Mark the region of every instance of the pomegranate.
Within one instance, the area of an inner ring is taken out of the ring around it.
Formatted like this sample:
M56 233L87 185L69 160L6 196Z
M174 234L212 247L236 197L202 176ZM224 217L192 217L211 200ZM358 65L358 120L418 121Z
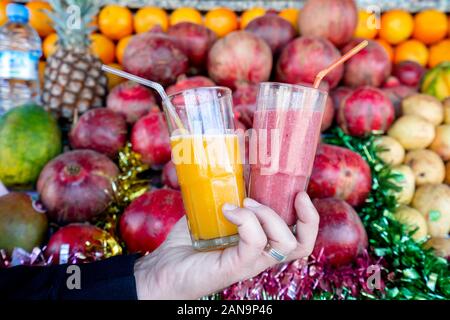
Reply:
M382 85L382 88L392 88L400 86L401 84L398 78L394 76L389 76L386 80Z
M181 91L200 87L208 87L215 86L215 84L212 80L208 78L203 76L199 76L187 77L183 75L178 78L177 83L167 88L166 91L168 95L171 95Z
M326 103L322 120L321 131L322 132L323 132L330 128L333 123L333 122L335 115L335 109L333 101L331 97L328 97Z
M344 84L351 87L357 87L365 85L376 87L381 86L389 76L391 73L392 66L388 56L384 48L380 44L373 40L369 40L369 45L345 63ZM343 52L346 52L353 48L360 43L363 39L354 39L344 47Z
M127 139L127 125L124 117L121 115L109 109L103 108L99 108L95 109L92 109L82 115L77 123L72 129L69 136L71 146L75 149L90 149L104 154L112 158L116 156L119 150L125 146Z
M415 94L418 92L413 88L408 86L402 85L397 86L388 88L383 88L382 90L384 93L389 99L393 105L395 110L395 116L398 117L402 114L401 107L401 103L403 99L413 94Z
M252 33L261 38L268 44L272 51L272 55L278 55L282 48L290 42L296 36L296 32L293 26L286 20L282 18L276 14L264 14L266 15L257 18L253 20L246 26L245 30Z
M95 254L95 250L101 249L99 250L111 249L102 247L106 244L108 246L117 244L113 237L105 231L95 226L88 224L74 223L61 228L51 236L46 249L45 254L47 258L51 258L52 264L67 263L69 258L86 257ZM68 245L68 252L65 252L65 256L60 257L61 251L66 249L63 245L67 247Z
M395 65L393 69L393 75L397 77L402 84L408 86L415 88L418 88L425 72L425 68L416 62L412 61L404 61Z
M256 110L256 106L257 98L259 90L259 85L255 84L240 84L237 88L233 93L233 106L236 116L240 123L246 128L251 128L253 125L253 115Z
M385 132L391 125L395 118L395 110L391 102L385 94L379 89L371 87L362 87L355 90L345 98L338 110L337 120L339 125L343 130L345 132L353 136L364 136L371 133L373 131L378 131Z
M276 67L276 77L278 81L288 83L294 84L302 82L307 83L313 83L318 73L330 65L335 61L341 57L340 53L333 45L333 44L324 38L318 37L304 37L297 38L289 43L282 51ZM343 65L337 67L324 78L332 88L337 86L343 74Z
M124 69L131 73L159 83L165 86L169 85L175 82L178 76L187 72L188 68L188 59L184 52L179 47L173 38L165 34L158 32L148 32L136 35L132 38L124 52L123 63Z
M168 187L176 190L180 190L180 186L179 184L175 166L173 162L169 161L164 165L162 173L162 181L164 185L168 186Z
M358 20L357 8L354 0L308 0L302 9L299 14L299 28L302 34L308 36L319 36L324 37L331 41L336 46L341 47L350 41L356 28Z
M112 110L115 112L123 115L128 123L132 124L134 123L146 114L152 109L157 107L155 98L151 90L132 81L127 81L113 88L109 94L107 100L107 108Z
M76 150L62 154L51 161L46 165L41 173L37 183L37 190L43 203L48 210L47 214L49 218L59 223L80 222L89 220L101 213L106 209L112 199L112 183L118 174L119 171L116 165L106 156L91 150Z
M120 220L120 230L122 238L125 242L130 252L150 252L155 250L166 238L172 228L185 213L183 205L181 193L179 191L168 189L161 189L146 193L133 201L125 211Z
M131 136L132 150L142 155L142 161L147 164L156 166L163 165L169 161L171 157L171 150L169 134L167 124L162 113L158 111L159 112L152 112L138 121L132 128Z
M314 249L312 254L317 258L322 251L328 264L337 267L349 264L368 247L368 239L366 231L361 220L355 210L347 202L334 198L328 198L324 199L314 199L313 203L318 212L320 217L319 230Z
M215 33L211 30L201 25L188 22L182 22L172 26L168 30L168 34L173 37L178 45L188 58L191 65L192 66L201 70L205 69L208 53L213 44L217 38Z
M335 107L336 112L338 110L341 103L347 95L351 93L354 90L348 87L346 87L340 86L330 92L330 97L332 98L334 107Z
M313 198L323 198L334 197L346 201L353 206L359 206L364 203L371 189L371 172L369 166L359 154L350 150L336 146L324 144L320 144L317 151L308 188L308 194Z
M241 83L258 83L269 79L272 68L272 56L270 48L265 41L251 33L246 31L236 31L229 34L215 43L211 49L208 58L208 71L210 78L218 84L235 89Z

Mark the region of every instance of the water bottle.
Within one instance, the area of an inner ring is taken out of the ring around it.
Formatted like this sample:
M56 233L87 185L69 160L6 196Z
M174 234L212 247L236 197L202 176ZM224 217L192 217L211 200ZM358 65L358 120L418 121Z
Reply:
M30 102L40 102L40 93L39 74L38 69L39 59L42 54L41 41L36 31L27 24L29 20L29 14L28 10L25 6L18 4L8 4L7 11L8 22L0 28L0 116L12 108Z

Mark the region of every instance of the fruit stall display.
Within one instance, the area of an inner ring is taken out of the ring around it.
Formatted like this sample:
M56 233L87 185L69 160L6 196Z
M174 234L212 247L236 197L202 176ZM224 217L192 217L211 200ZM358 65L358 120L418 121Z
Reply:
M104 63L163 84L168 93L201 86L221 85L232 88L236 127L246 129L252 127L258 83L268 80L307 85L312 83L317 73L347 52L364 38L369 40L368 46L325 78L322 89L329 92L322 127L323 136L317 154L308 190L321 217L319 235L312 255L307 259L277 266L250 280L239 283L209 298L242 299L450 299L450 275L448 264L450 253L450 23L449 15L433 8L414 13L394 9L383 12L380 18L357 7L353 0L308 0L299 8L290 7L280 10L257 7L238 12L224 7L201 11L190 6L169 10L158 7L129 8L111 4L98 8L97 1L65 0L67 4L78 4L83 23L75 30L67 27L68 11L60 1L28 1L32 25L42 38L44 56L40 63L43 105L32 104L16 107L0 118L0 206L0 267L94 261L125 253L152 252L162 243L172 226L185 214L174 166L171 161L169 135L158 97L149 88L100 72L100 65ZM0 0L0 24L4 24L6 1ZM367 279L375 272L379 277L374 288ZM61 252L61 244L69 244L68 252Z

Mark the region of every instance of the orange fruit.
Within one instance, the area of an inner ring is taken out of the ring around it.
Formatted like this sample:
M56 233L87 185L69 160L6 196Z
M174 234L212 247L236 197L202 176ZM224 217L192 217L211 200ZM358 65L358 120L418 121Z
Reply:
M110 64L114 62L115 58L115 45L113 41L103 35L98 33L95 33L91 35L92 44L91 42L91 49L94 54L97 55L104 64Z
M412 34L414 26L414 22L413 18L411 14L403 10L392 10L382 14L381 19L381 28L379 31L379 36L386 41L391 44L398 44L410 38Z
M0 26L6 23L8 19L7 20L6 9L7 5L11 2L8 1L0 0Z
M241 29L245 29L245 28L248 24L249 23L256 18L262 16L266 13L266 9L259 7L254 7L256 8L249 9L243 12L240 18L240 27Z
M47 3L42 1L34 1L27 3L26 8L28 8L30 14L30 18L29 23L38 33L41 37L45 37L49 35L54 32L53 25L51 18L47 14L44 10L52 10L51 6Z
M126 7L121 6L117 5L106 5L100 12L98 19L99 28L102 33L109 38L113 40L119 40L132 34L133 32L133 17L131 11Z
M138 10L135 15L134 20L134 28L137 33L141 33L146 32L150 30L157 25L161 26L163 31L167 31L169 24L169 19L167 13L163 9L156 7L145 7Z
M288 8L280 11L278 15L286 20L291 23L295 30L298 30L298 19L300 10L295 8Z
M427 65L429 53L428 52L428 48L421 42L417 40L411 39L413 40L408 40L402 43L396 47L394 61L396 64L402 61L406 61L407 60L416 62L423 66Z
M358 15L358 22L357 27L354 33L354 37L360 38L373 39L375 38L378 32L376 22L376 15L367 11L363 10L359 10Z
M106 72L106 74L108 81L108 86L109 90L110 90L119 84L125 81L125 79L112 73ZM112 63L108 65L108 66L121 70L123 70L123 68L121 65L114 63Z
M44 61L39 61L38 67L39 77L40 85L42 89L44 82L45 67L46 69L46 62Z
M123 61L123 56L126 48L129 42L133 36L127 36L129 37L122 38L118 43L116 47L116 56L117 60L121 65Z
M231 10L227 8L217 8L208 12L205 17L205 26L207 27L216 33L218 37L222 37L231 32L237 30L239 26L238 19L237 15Z
M414 38L426 44L432 44L437 42L445 38L449 27L447 18L446 14L440 11L433 9L428 9L430 10L425 10L415 15L414 20L414 25L413 38Z
M202 25L203 23L203 19L202 15L197 9L188 7L182 7L175 10L171 13L169 21L170 21L170 25L175 25L181 22L189 22Z
M430 68L434 67L440 63L446 61L450 61L450 39L445 39L436 44L432 46L431 45L428 64Z
M58 36L56 33L52 33L45 38L43 42L43 49L44 57L47 59L53 54L55 53L58 47Z
M386 41L382 39L376 39L375 41L381 45L385 50L388 55L390 61L393 61L394 59L394 50L392 46Z

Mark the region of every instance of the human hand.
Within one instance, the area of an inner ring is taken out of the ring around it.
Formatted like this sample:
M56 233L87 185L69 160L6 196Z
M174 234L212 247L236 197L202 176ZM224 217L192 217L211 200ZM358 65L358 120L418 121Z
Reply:
M264 250L268 244L279 252L287 256L289 261L299 259L310 255L314 247L319 225L319 216L309 197L304 191L297 195L295 202L295 207L297 214L296 237L291 231L283 220L271 209L251 199L245 199L243 209L228 205L223 206L223 213L228 220L237 225L240 239L238 245L221 250L206 252L195 251L192 246L186 219L184 216L174 227L163 244L156 250L150 254L139 259L135 265L135 275L138 299L196 299L218 291L237 282L250 278L279 263Z

